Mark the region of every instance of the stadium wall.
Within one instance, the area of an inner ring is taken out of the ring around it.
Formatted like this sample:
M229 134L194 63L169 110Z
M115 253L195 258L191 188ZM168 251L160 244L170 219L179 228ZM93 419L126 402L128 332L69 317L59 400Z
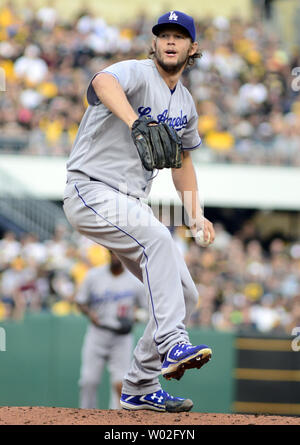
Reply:
M78 380L79 376L81 347L87 323L86 319L80 315L55 316L47 313L29 315L22 321L18 322L6 321L0 322L6 333L6 351L0 351L0 406L39 406L78 407ZM196 370L189 370L189 376L179 381L162 382L164 389L179 396L193 398L196 412L230 412L234 395L234 335L230 333L222 333L210 330L190 329L190 340L195 344L199 343L209 344L214 352L213 360L200 371ZM99 408L104 409L109 407L109 376L106 370L99 389ZM144 329L144 325L135 325L135 342L141 336Z
M233 406L233 411L237 412L250 413L257 412L269 414L296 415L300 415L300 350L299 337L279 336L275 334L272 336L252 333L251 335L237 337L235 342L236 356L236 365L234 373L235 377L235 400Z
M204 329L189 329L190 339L193 344L209 344L213 351L212 360L201 371L193 370L179 382L161 380L164 389L179 396L193 398L196 412L234 412L296 415L300 415L300 349L299 336L285 336L245 332L241 334ZM0 349L0 406L31 406L78 407L78 382L80 367L81 348L88 320L78 314L57 316L50 313L28 314L23 321L1 321L1 330L5 332L6 341L5 348ZM109 408L109 375L106 369L98 393L99 409ZM135 343L143 333L144 325L137 324L134 331Z

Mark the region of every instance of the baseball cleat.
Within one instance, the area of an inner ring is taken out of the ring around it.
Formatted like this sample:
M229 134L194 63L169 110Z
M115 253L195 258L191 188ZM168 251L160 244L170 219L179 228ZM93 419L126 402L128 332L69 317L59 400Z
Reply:
M193 346L187 343L179 343L172 347L167 354L163 362L161 372L164 378L168 380L174 378L180 380L183 375L185 370L195 368L199 369L211 359L212 352L210 348L205 345Z
M145 409L163 412L186 412L191 410L193 406L193 402L189 399L180 398L171 396L166 392L160 389L159 391L152 393L144 395L128 395L122 393L120 401L122 408L129 410L141 410Z

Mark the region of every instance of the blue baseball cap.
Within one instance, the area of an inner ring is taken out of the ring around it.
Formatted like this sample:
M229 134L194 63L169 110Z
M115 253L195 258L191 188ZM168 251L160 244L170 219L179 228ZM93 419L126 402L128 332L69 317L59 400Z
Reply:
M182 12L178 11L171 11L159 17L157 24L152 28L153 34L157 36L163 26L168 25L176 25L183 28L187 31L193 42L195 42L196 38L196 30L194 21L192 17Z

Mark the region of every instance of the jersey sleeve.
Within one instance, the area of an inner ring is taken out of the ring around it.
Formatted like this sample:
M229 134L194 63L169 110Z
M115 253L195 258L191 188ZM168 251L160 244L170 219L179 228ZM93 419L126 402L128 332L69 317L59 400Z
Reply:
M88 271L87 275L80 285L75 296L75 302L79 304L89 304L92 279L92 277L90 273Z
M87 91L87 100L89 105L95 106L100 104L101 102L96 93L92 84L92 83L94 79L100 72L99 72L95 74L94 75L89 84Z
M193 100L191 106L192 106L191 117L189 118L188 123L181 137L182 143L182 149L187 151L196 149L200 146L202 142L199 134L198 127L198 116Z
M94 75L89 84L87 91L87 100L89 104L95 106L100 104L101 102L96 94L92 84L94 78L102 73L107 73L113 75L118 81L122 87L126 95L134 93L142 84L142 74L139 65L136 60L129 60L125 61L122 61L112 65L99 72Z

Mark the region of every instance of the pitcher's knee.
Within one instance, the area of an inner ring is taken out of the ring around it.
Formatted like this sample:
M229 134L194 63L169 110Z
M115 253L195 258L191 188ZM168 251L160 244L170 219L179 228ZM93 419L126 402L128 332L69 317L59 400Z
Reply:
M162 249L164 248L169 249L171 248L174 242L174 241L170 232L166 227L162 226L155 228L151 231L151 238L152 242Z

